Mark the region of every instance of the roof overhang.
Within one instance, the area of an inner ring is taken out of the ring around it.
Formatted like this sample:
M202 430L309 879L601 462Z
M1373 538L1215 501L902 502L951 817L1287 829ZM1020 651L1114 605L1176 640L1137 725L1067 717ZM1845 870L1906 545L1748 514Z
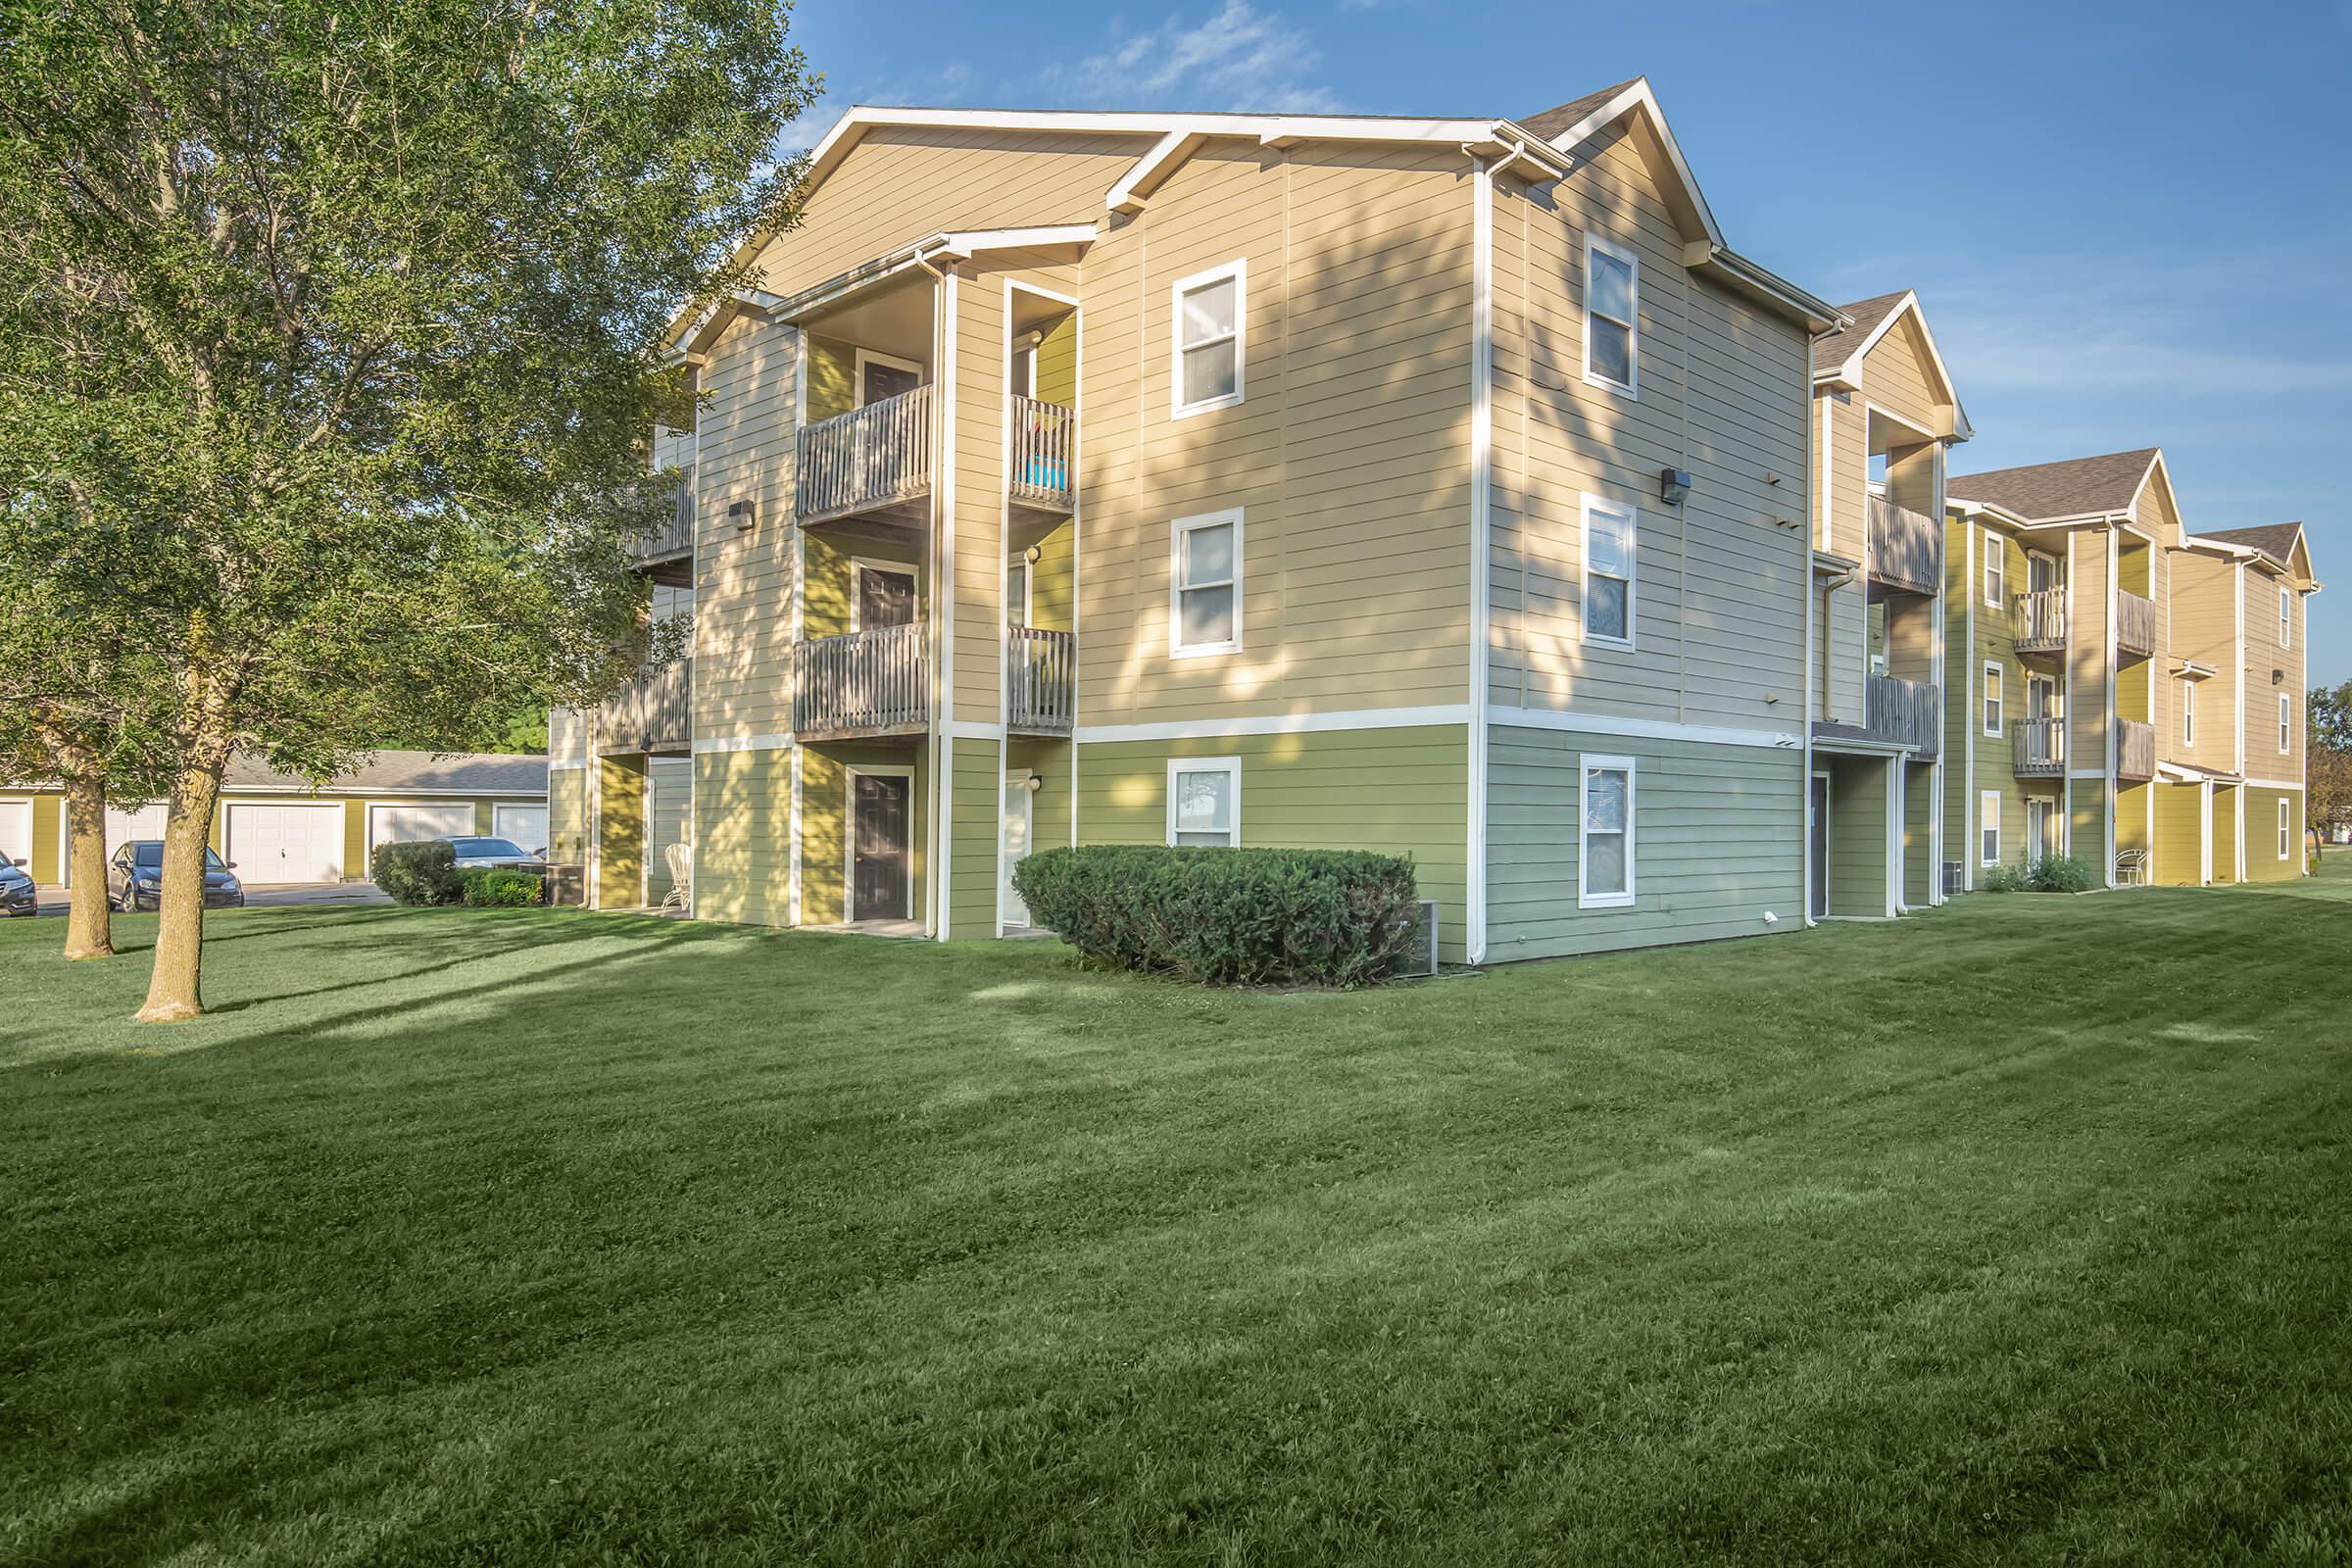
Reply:
M2180 678L2200 681L2211 677L2218 672L2214 667L2194 661L2183 660L2176 667L2175 674Z
M1536 182L1563 177L1572 166L1539 135L1504 120L1420 120L1381 117L1206 115L1159 118L1166 128L1156 142L1105 194L1105 209L1128 217L1140 212L1174 173L1214 140L1237 140L1279 151L1312 141L1455 147L1465 156L1489 163L1494 170Z
M2157 774L2159 778L2179 783L2201 783L2208 782L2233 785L2243 782L2242 775L2200 767L2195 765L2161 760L2157 765Z
M700 363L726 324L740 315L756 312L761 318L792 321L829 310L916 270L936 272L939 267L997 252L1066 253L1066 259L1076 259L1097 238L1098 225L1086 223L939 232L849 270L791 296L776 296L754 290L741 290L712 306L685 324L672 320L668 353L689 363Z
M1972 519L1982 516L1987 516L1998 522L2017 528L2031 528L2036 525L2033 521L1996 504L1966 500L1956 496L1948 496L1947 505L1961 512L1964 518Z

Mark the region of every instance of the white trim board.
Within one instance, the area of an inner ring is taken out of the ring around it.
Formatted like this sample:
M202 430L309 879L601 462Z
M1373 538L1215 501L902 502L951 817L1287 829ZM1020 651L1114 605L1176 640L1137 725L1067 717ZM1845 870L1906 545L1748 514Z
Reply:
M1074 739L1081 744L1196 739L1467 724L1471 716L1467 703L1425 707L1264 715L1194 721L1174 721L1078 726Z
M781 734L761 734L732 737L698 737L692 741L692 755L706 755L726 753L789 749L793 744L793 736L790 732Z
M1703 743L1780 750L1800 750L1804 744L1801 736L1787 732L1520 708L1496 705L1489 710L1490 727L1516 727L1556 730L1634 738Z

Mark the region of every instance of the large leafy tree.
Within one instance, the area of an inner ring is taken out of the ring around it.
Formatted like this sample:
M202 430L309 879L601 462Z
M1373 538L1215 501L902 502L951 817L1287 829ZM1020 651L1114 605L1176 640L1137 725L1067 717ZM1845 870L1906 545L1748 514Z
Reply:
M2307 697L2307 818L2316 826L2326 827L2352 822L2352 680L2331 688L2314 688Z
M626 552L668 504L645 470L644 439L684 391L654 346L672 312L738 284L732 240L783 220L792 169L766 163L776 132L810 101L811 83L773 0L51 0L8 8L0 76L0 573L64 607L106 608L140 658L106 673L137 686L121 710L152 714L173 764L150 1020L199 1012L204 848L224 763L238 750L320 777L386 734L455 750L537 702L593 700L633 665L645 603ZM37 627L7 655L26 670L86 635L62 623L46 648ZM66 549L78 530L106 548Z

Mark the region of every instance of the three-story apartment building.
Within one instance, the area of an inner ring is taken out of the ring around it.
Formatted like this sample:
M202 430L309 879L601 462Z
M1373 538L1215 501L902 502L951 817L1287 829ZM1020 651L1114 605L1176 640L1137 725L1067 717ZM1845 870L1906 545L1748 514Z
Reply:
M2109 882L2209 883L2300 873L2303 787L2301 602L2319 587L2299 525L2196 533L2186 531L2162 452L2153 448L1954 478L1947 520L1949 666L1955 671L1946 745L1962 787L1946 792L1946 839L1964 851L1949 872L1972 888L1987 868L2066 853L2090 860Z
M634 906L655 896L668 838L693 844L692 910L708 918L980 937L1026 925L1009 871L1032 848L1088 841L1364 847L1411 855L1449 957L1477 961L1800 927L1807 903L1810 339L1843 318L1729 249L1645 81L1632 81L1520 121L853 110L813 152L798 225L751 240L759 283L676 331L703 394L696 430L663 434L663 457L692 480L656 612L692 614L692 659L556 727L558 853L577 850L594 903Z

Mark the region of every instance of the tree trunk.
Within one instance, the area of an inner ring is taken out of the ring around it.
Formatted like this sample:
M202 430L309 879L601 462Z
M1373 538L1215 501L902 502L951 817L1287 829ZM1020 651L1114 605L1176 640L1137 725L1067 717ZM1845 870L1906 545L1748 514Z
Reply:
M62 779L69 820L69 853L70 902L64 956L71 960L113 956L106 860L105 825L107 795L103 779L81 772L65 772Z
M202 1015L201 968L206 855L225 759L224 747L205 761L193 757L174 782L166 830L159 904L160 921L150 991L135 1018L145 1022L174 1022Z

